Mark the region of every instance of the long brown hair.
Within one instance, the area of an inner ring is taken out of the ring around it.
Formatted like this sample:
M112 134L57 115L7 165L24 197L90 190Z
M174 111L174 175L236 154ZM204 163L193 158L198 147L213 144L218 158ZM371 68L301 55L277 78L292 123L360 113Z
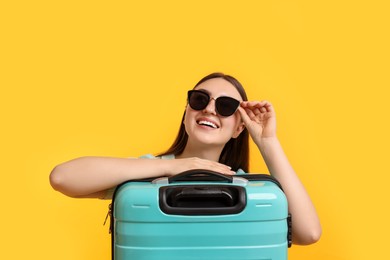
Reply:
M246 127L237 138L231 138L225 145L220 155L219 162L229 166L235 171L241 169L248 173L249 167L249 134ZM188 134L186 133L185 128L183 123L185 115L185 111L181 121L181 125L177 136L175 140L169 149L163 153L158 156L172 154L179 155L183 152L186 146L188 138ZM221 78L227 81L233 85L237 90L244 101L248 101L246 93L243 87L239 81L233 77L220 72L216 72L208 75L203 78L196 84L194 88L206 81L215 78Z

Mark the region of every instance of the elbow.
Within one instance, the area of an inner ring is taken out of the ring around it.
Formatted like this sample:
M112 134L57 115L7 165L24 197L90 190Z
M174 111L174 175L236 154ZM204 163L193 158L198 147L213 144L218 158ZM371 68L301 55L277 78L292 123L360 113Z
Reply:
M61 191L64 182L64 178L63 178L60 170L60 166L56 166L52 171L50 174L49 178L50 184L54 190L59 191Z
M322 229L320 226L317 231L315 231L317 232L313 234L312 239L312 243L315 243L319 241L321 237L322 233Z
M321 237L322 233L321 227L319 230L314 230L309 234L307 236L304 242L305 242L304 245L310 245L315 243L319 241Z
M66 195L70 197L74 197L74 196L69 190L67 182L66 174L62 168L62 167L63 166L59 165L55 167L50 174L49 179L50 185L51 185L53 189Z
M322 233L322 229L319 225L319 227L311 229L306 232L300 236L298 237L293 237L293 240L294 244L301 245L310 245L315 243L319 241L321 237Z

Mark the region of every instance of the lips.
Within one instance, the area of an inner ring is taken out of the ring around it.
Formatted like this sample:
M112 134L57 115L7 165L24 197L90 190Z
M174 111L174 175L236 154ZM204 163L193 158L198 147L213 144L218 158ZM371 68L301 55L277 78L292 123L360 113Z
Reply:
M200 118L200 119L196 121L198 125L206 126L214 129L218 129L219 127L219 125L214 121L207 118Z

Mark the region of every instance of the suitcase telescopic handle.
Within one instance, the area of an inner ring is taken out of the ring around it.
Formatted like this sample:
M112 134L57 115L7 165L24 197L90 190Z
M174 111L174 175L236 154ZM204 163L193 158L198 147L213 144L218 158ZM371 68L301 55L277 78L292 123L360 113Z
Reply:
M168 183L172 183L182 181L218 181L230 183L233 183L233 178L230 176L225 175L214 171L199 169L194 169L196 170L189 170L168 178Z
M195 169L180 173L174 176L168 177L164 177L158 178L152 181L153 184L160 184L164 185L176 182L197 182L195 181L202 182L206 181L209 182L219 182L232 183L238 185L246 185L248 181L247 179L241 177L231 176L225 175L214 171L201 169Z

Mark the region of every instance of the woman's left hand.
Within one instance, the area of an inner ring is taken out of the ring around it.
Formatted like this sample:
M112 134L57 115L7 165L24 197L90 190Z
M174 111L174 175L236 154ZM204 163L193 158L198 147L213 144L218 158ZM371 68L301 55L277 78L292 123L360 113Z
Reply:
M292 235L293 243L297 244L306 245L314 243L320 238L322 231L319 219L314 206L311 200L299 178L290 164L283 150L281 145L276 136L276 119L274 109L270 102L266 101L242 101L239 109L240 115L253 140L258 147L264 159L270 174L276 178L282 185L288 201L289 212L293 215L292 226L293 233Z
M263 138L276 137L276 118L275 114L274 109L271 103L267 101L244 101L240 103L239 111L243 121L251 136L255 142L259 141Z

